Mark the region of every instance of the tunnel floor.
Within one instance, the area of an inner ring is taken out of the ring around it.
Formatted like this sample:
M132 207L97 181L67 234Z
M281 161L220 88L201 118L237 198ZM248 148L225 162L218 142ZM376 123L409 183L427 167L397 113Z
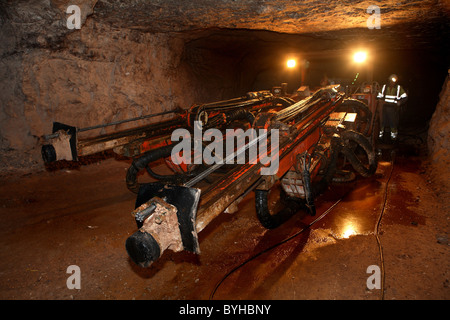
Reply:
M284 300L307 299L359 299L363 300L394 299L449 299L450 250L448 236L448 212L427 173L428 164L425 156L396 153L394 158L387 148L381 157L376 174L370 178L359 178L351 183L331 185L316 201L317 215L313 217L299 213L277 229L267 230L260 225L255 214L253 194L249 194L239 206L239 211L234 214L223 213L199 234L201 254L167 252L149 268L143 270L132 263L125 250L124 242L136 229L131 213L136 197L125 186L125 174L130 162L112 158L74 169L63 169L7 178L0 184L0 299L69 299L82 300L137 299L150 300L263 299ZM68 267L72 265L79 265L81 289L67 288ZM369 288L368 282L375 283L370 266L379 266L381 273L381 289Z

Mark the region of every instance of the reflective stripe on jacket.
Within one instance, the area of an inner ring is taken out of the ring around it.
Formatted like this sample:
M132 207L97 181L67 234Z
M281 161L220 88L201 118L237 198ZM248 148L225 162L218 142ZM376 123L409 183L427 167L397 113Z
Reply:
M407 97L407 95L403 88L399 85L396 86L398 87L387 87L385 83L382 88L381 92L378 93L377 98L383 98L385 102L397 104L399 100L403 99Z

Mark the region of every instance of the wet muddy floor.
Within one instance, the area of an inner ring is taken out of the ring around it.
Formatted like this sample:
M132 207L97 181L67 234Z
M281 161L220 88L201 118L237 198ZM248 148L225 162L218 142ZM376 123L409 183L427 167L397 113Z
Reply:
M154 300L197 299L272 299L281 300L304 299L449 299L450 256L448 207L436 191L428 175L426 157L397 153L394 157L386 151L380 159L376 174L370 178L358 177L354 182L332 185L316 199L317 214L313 217L301 212L275 230L265 230L256 218L252 192L240 203L238 213L231 214L223 213L199 234L201 254L167 252L146 270L136 266L129 258L125 250L125 240L137 229L131 214L136 196L125 187L125 174L130 162L112 158L76 168L66 168L4 179L0 186L0 299L150 299ZM79 266L81 289L69 289L66 282L71 275L67 271L70 265ZM380 272L381 282L376 280L377 268Z

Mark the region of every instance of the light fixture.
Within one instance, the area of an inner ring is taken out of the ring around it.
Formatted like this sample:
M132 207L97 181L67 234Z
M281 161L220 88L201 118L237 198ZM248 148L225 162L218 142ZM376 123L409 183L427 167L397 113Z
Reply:
M359 63L363 63L367 58L367 53L364 51L357 51L353 56L353 58L354 62Z
M296 60L292 59L288 59L290 60L287 60L287 67L290 68L294 68L296 65Z

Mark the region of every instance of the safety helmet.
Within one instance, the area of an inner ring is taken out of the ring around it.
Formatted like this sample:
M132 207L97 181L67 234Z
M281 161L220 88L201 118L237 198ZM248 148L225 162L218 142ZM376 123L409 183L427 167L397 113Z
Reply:
M391 74L388 79L389 79L390 82L396 83L398 80L398 76L395 74Z

